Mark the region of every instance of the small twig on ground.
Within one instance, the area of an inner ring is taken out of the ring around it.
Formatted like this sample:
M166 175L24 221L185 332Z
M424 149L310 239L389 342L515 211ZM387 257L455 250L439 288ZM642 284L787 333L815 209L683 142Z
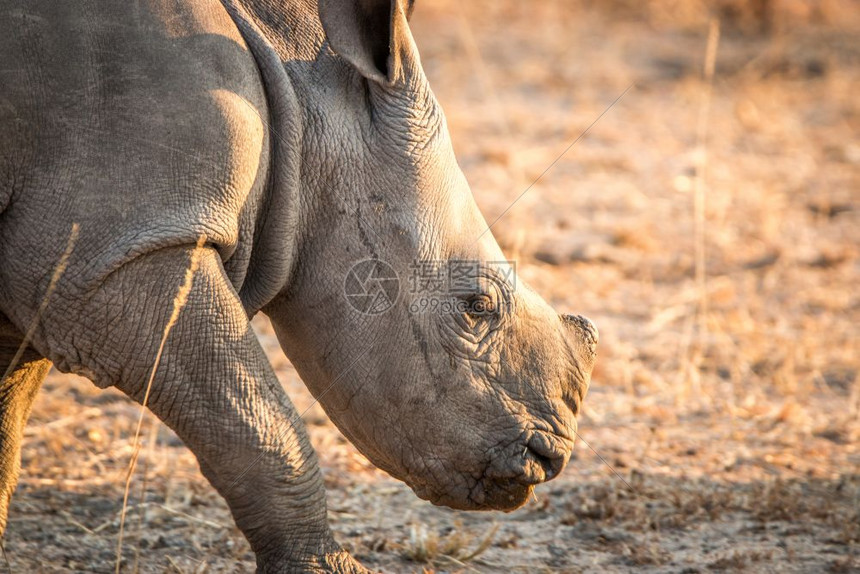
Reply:
M230 526L200 518L172 508L159 504L155 505L156 506L167 512L184 518L190 521L218 529L229 529Z
M60 514L65 517L70 524L79 528L86 533L92 535L96 534L96 532L80 522L74 519L70 513L66 511L62 511Z
M148 508L157 508L174 515L185 519L185 520L221 530L231 528L231 526L197 517L184 512L158 503L148 502L134 505L127 505L126 510L126 516L135 511L142 511ZM92 533L96 534L110 527L119 525L121 512L118 512L115 517L91 529Z
M173 560L173 558L168 555L166 558L171 567L178 573L180 574L184 574L184 570Z

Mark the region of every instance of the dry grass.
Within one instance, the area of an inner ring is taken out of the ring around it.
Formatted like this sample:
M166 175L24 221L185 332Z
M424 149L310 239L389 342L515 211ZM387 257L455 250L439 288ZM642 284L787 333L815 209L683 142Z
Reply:
M626 532L686 529L703 522L717 522L741 514L758 524L791 522L802 516L806 520L819 522L832 529L833 539L847 545L860 542L860 475L848 475L832 480L784 480L779 478L748 483L720 482L708 479L660 479L634 472L630 478L633 490L610 483L573 488L569 494L566 512L561 518L561 524L572 526L588 521L611 526L622 526Z
M439 564L452 563L456 566L465 567L465 563L475 559L485 552L493 543L494 538L500 527L496 524L492 525L489 530L481 534L467 531L458 523L442 532L429 530L425 524L416 523L411 525L409 538L400 545L402 556L409 560L422 563Z
M537 501L511 515L459 513L431 507L369 464L337 433L317 405L304 414L324 468L333 526L342 542L367 564L393 572L450 571L509 572L650 571L854 571L860 563L860 381L860 155L859 46L860 11L852 0L745 2L726 0L463 2L419 1L413 25L428 74L446 110L458 155L487 219L492 221L633 81L634 89L492 228L508 253L516 253L521 276L559 308L593 317L601 329L600 359L579 432L633 488L628 488L588 448L580 448L562 477L538 489ZM7 548L14 571L112 570L125 466L131 455L137 408L116 392L99 392L84 380L51 374L27 428L22 483L12 508ZM162 427L152 449L140 452L148 473L145 492L130 499L129 516L142 521L143 529L128 534L129 544L139 545L141 572L253 571L253 558L222 502L200 476L192 456ZM696 279L696 153L709 22L720 20L707 130L707 201L703 203L704 285ZM261 339L300 413L312 403L264 321L257 321Z

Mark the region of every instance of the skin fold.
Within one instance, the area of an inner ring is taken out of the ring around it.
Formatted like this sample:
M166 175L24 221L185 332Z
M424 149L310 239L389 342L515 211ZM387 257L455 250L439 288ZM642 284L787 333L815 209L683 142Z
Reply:
M429 87L407 22L412 4L402 0L257 0L16 2L0 0L0 325L0 372L10 371L0 385L0 524L3 528L17 478L21 434L34 397L50 365L88 377L99 387L114 386L141 402L159 344L199 236L205 236L189 296L165 345L146 406L177 433L198 458L203 474L223 496L255 552L260 572L364 572L334 541L326 521L325 493L318 464L299 415L285 395L249 325L258 311L270 316L284 351L335 424L373 463L410 485L420 498L458 509L515 509L526 502L534 485L557 476L569 459L596 351L597 329L585 318L557 313L519 279L487 228L454 156L443 113ZM422 294L406 288L412 268L421 262L448 268L461 260L473 263L468 289L445 295L446 309L421 310ZM345 282L359 261L384 262L400 285L384 312L368 314L345 296ZM75 223L80 229L63 274L50 294L47 288ZM12 360L23 343L27 347L17 364Z

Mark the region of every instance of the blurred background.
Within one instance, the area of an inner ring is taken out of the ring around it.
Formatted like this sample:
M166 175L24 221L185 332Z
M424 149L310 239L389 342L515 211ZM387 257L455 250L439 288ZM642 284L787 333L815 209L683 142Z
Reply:
M459 159L488 222L506 212L492 230L523 278L559 310L588 315L602 331L599 361L580 424L582 442L564 475L537 489L535 499L518 512L469 514L432 507L367 462L333 427L284 358L264 317L254 321L281 380L307 422L326 474L331 521L340 540L369 567L392 572L443 572L720 571L851 572L860 569L860 186L860 7L856 0L541 0L418 0L412 24L427 74L445 111ZM37 403L26 436L21 483L11 508L5 551L15 572L111 571L137 407L116 391L100 392L85 380L52 372ZM149 417L126 525L127 572L253 572L253 557L223 503L200 474L194 459L171 432Z

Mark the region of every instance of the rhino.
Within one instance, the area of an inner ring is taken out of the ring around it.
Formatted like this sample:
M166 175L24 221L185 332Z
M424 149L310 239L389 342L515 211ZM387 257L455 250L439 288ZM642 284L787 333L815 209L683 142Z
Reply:
M175 432L196 456L202 473L226 500L238 527L250 543L260 572L366 572L335 540L328 525L322 474L301 419L276 377L249 322L260 311L270 318L286 356L335 425L370 461L434 504L469 510L512 510L526 503L535 485L556 477L569 460L596 353L597 329L582 316L558 313L518 278L487 226L454 155L444 115L428 84L409 25L411 0L166 0L110 1L0 0L0 373L0 528L5 532L8 506L18 479L22 430L48 368L88 377L98 388L115 387L144 405ZM466 288L444 291L435 308L420 308L427 294L408 286L409 273L426 265L437 271L467 261Z

